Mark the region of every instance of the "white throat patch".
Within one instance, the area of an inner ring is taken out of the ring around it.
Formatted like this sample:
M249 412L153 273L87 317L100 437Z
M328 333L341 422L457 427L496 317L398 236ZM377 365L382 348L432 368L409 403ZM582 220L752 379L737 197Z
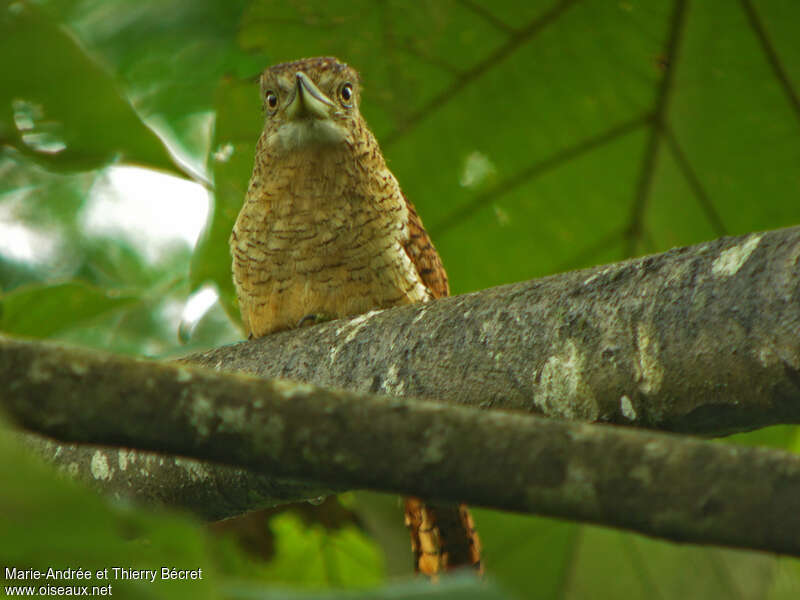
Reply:
M276 132L268 136L268 145L276 147L283 151L289 151L301 149L309 146L339 143L345 141L347 133L343 127L331 119L316 119L310 118L296 121L290 121L281 125Z

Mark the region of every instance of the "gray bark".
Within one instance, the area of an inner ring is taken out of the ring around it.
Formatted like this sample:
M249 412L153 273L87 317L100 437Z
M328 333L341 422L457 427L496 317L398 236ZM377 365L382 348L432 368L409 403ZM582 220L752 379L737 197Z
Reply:
M229 346L182 360L216 369L239 370L267 377L279 375L355 391L419 397L482 408L509 409L554 417L716 435L778 423L797 423L800 416L800 227L715 241L622 263L506 286L417 306L378 312ZM360 404L336 405L340 420L362 425L361 450L372 456L408 451L407 462L427 475L412 482L378 474L365 483L352 473L340 481L324 474L337 472L334 465L289 472L225 453L209 456L179 439L163 446L181 407L206 398L206 391L189 367L169 367L0 338L0 380L9 392L0 393L1 404L39 403L40 366L63 370L46 393L58 400L60 385L76 386L80 410L66 415L54 403L27 423L32 429L78 441L118 444L229 462L231 466L134 450L64 445L28 434L29 442L52 463L112 494L185 507L213 519L283 502L311 498L354 485L470 500L489 505L615 524L677 539L699 540L697 531L670 533L651 521L658 516L632 511L633 522L602 516L597 507L625 506L625 497L586 510L556 491L553 502L528 490L527 475L501 470L509 478L511 493L532 498L524 507L498 496L496 501L461 487L441 464L433 474L418 464L420 449L402 445L390 427L378 441ZM526 458L500 438L480 451L503 465L549 455L570 462L578 445L559 443L556 435ZM630 462L630 458L617 458L623 475L574 467L592 490L611 489L634 473L653 473L665 466ZM334 458L336 445L310 416L292 412L285 424L308 437L296 450L308 453L313 441L325 438ZM695 483L694 463L688 458L673 470L672 490L692 488L699 497L708 497ZM461 409L438 407L430 424L419 423L425 443ZM759 510L777 513L759 494L776 484L774 472L754 489L737 488L731 497L750 502L743 492L756 494ZM141 407L123 426L140 428L114 437L123 412L107 403L117 399ZM728 539L718 531L712 541L779 550L786 545ZM464 447L455 456L471 456L474 440L444 437L441 444ZM650 484L630 501L655 508L657 497L644 498ZM149 404L171 398L170 420ZM683 440L670 454L692 453L696 442ZM607 453L629 448L609 433ZM163 383L161 375L178 372L190 379ZM99 425L88 434L72 428L88 420ZM766 455L779 471L791 457ZM476 422L490 423L492 411L475 413ZM529 476L555 479L537 466ZM759 455L747 455L744 465L754 469ZM683 507L681 519L691 517L691 507ZM490 450L507 446L507 457ZM520 428L531 418L519 412ZM215 429L215 444L227 438ZM253 379L227 379L225 385ZM285 459L300 466L303 457ZM564 425L549 423L554 434Z
M71 478L81 481L114 499L135 501L140 504L182 507L207 520L214 521L251 511L306 499L314 500L338 490L339 486L323 486L283 479L237 467L178 456L161 454L129 448L63 443L29 432L19 434L23 443Z
M420 305L371 313L356 318L283 333L185 358L189 362L215 368L234 369L268 377L279 376L357 391L423 398L486 408L514 409L552 417L617 424L704 435L720 435L780 423L800 423L800 226L769 232L730 237L633 260L490 289Z
M8 385L0 400L5 411L22 426L70 441L120 445L238 465L266 475L334 485L419 495L433 500L460 501L496 508L535 513L621 527L674 540L737 546L800 555L800 513L795 509L800 492L800 456L781 451L732 446L630 428L571 423L519 413L322 389L308 384L257 378L178 365L160 364L28 342L4 340L0 344L0 379Z

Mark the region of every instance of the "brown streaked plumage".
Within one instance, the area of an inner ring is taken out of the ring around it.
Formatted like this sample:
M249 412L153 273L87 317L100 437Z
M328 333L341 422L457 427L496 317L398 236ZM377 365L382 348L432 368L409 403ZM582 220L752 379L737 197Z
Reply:
M266 115L264 129L258 141L254 167L247 194L230 239L233 262L233 276L246 333L252 338L322 319L341 318L383 308L426 301L449 295L448 280L440 259L413 205L405 198L393 174L388 170L376 140L359 113L359 77L356 71L334 58L322 56L268 67L260 81ZM463 505L429 507L416 498L406 499L406 520L409 525L418 570L430 574L464 565L479 566L478 543L470 515Z
M473 567L482 575L481 547L471 514L465 504L432 504L413 497L404 498L405 522L410 531L412 550L415 556L415 569L427 575L434 576L445 571L465 566Z
M267 114L264 130L258 141L254 169L244 204L231 235L234 279L246 332L255 337L295 326L310 314L339 318L383 308L429 300L449 293L443 267L412 205L406 201L393 174L388 170L377 143L358 110L358 75L353 69L331 58L317 58L272 66L261 76ZM330 106L313 97L320 92L331 102ZM309 108L302 104L309 99L318 103Z

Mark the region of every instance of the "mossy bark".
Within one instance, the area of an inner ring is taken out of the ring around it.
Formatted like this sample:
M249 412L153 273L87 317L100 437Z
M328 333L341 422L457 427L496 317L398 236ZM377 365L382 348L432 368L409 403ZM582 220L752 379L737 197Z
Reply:
M800 517L795 509L800 487L800 457L781 451L730 446L628 428L566 422L563 418L715 435L777 423L798 423L800 410L800 227L721 240L605 267L571 273L270 336L165 364L0 337L0 406L23 427L63 440L138 449L134 451L65 446L47 441L32 442L53 460L110 492L187 506L213 519L284 501L314 497L333 489L368 488L607 524L675 540L740 546L800 555ZM271 375L290 376L330 387L262 378Z
M800 226L781 230L730 237L615 264L518 283L405 308L383 311L294 331L290 331L188 357L184 360L213 368L233 369L267 377L279 376L357 391L423 398L478 407L521 410L550 417L618 424L710 436L749 430L773 424L800 422Z

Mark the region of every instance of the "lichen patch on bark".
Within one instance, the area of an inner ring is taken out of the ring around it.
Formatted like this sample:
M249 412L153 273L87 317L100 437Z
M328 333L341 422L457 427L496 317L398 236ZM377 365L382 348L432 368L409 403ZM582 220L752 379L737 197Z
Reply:
M90 466L92 476L96 479L105 481L111 479L113 475L113 469L110 468L104 451L98 450L92 455Z
M630 399L627 395L623 395L620 399L620 408L622 413L624 417L632 421L636 419L637 415L636 411Z
M380 390L385 392L388 394L398 396L402 396L405 389L405 382L399 378L399 368L396 364L392 364L387 371L386 375L380 386Z
M754 250L758 247L763 235L750 235L742 244L734 246L720 253L720 255L712 264L712 274L717 277L729 277L735 275L748 259Z
M656 328L652 324L640 322L637 328L637 336L638 360L636 366L636 376L641 392L647 395L655 394L659 392L664 374L664 370L659 358L659 347Z
M243 406L230 407L222 406L218 411L221 422L219 427L220 431L240 431L244 429L246 425L247 414Z
M183 468L191 481L196 482L211 479L212 475L206 465L198 461L185 459L178 457L174 461L176 466Z
M196 394L191 403L189 409L190 422L201 436L208 436L210 433L210 424L214 418L213 409L213 404L209 398L200 394Z
M70 370L75 374L81 376L85 375L89 372L89 367L83 361L77 360L71 360L68 365Z
M575 340L568 339L557 353L550 356L543 366L538 378L538 388L534 396L534 403L543 413L576 420L595 420L599 412L591 388L584 379L584 358Z
M28 377L31 382L36 383L43 383L49 381L52 376L52 373L46 360L42 359L36 359L32 361L28 370Z
M192 377L192 372L188 369L181 367L176 367L176 380L181 383L185 383L191 381L193 376Z
M336 330L337 337L346 331L348 332L343 343L346 344L350 342L355 338L359 331L367 322L370 318L381 311L375 310L363 314L356 317L347 322L346 324Z
M375 315L381 312L381 310L374 310L360 315L348 321L343 325L335 330L335 335L337 338L347 331L346 337L343 342L334 346L329 354L329 360L332 365L335 362L339 349L354 340L361 328Z
M118 466L120 471L126 471L129 463L133 464L136 460L137 455L135 451L127 449L120 449L118 452Z
M291 399L295 397L304 397L314 393L316 388L312 385L307 383L284 379L277 379L272 380L271 384L275 392L287 399Z
M412 324L416 323L423 319L425 317L426 311L426 305L424 304L420 304L418 310L417 309L417 314L412 321Z
M583 285L588 285L596 280L604 277L608 274L616 269L615 267L607 267L595 273L583 281Z

